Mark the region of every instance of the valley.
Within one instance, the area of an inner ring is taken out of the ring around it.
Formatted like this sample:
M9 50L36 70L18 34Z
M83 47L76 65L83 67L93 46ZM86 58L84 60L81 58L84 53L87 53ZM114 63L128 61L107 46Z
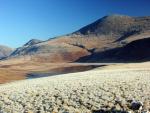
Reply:
M0 46L0 112L3 113L149 113L150 109L150 84L149 86L150 75L150 16L140 17L134 17L122 15L109 15L99 19L96 21L78 30L66 35L51 38L46 40L32 39L20 47L13 49L4 46Z

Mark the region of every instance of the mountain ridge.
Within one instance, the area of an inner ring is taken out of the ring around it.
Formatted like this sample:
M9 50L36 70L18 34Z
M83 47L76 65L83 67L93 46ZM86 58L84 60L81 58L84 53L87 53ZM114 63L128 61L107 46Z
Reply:
M42 40L36 39L32 39L30 40L25 44L22 46L30 46L34 44L38 44L38 43L42 42Z
M115 48L122 47L132 41L147 37L150 37L150 16L140 17L133 17L122 15L113 15L109 16L106 16L86 26L85 26L78 30L72 33L51 39L50 40L42 41L37 39L33 39L31 40L21 47L16 49L8 58L21 57L27 56L28 57L32 57L32 60L35 59L41 60L45 62L73 62L85 56L91 55L94 53L98 53L111 49Z

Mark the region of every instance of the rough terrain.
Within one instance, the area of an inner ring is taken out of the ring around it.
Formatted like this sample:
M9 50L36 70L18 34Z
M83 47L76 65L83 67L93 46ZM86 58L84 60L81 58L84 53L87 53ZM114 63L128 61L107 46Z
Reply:
M146 111L150 110L150 86L149 82L150 78L150 70L147 66L150 64L148 62L143 68L144 64L139 65L137 64L128 65L120 66L122 65L111 66L107 68L97 69L89 71L69 74L55 76L35 79L25 80L9 83L0 86L0 112L3 113L62 113L89 113L93 112L93 113L118 112L138 112L142 111L146 112Z

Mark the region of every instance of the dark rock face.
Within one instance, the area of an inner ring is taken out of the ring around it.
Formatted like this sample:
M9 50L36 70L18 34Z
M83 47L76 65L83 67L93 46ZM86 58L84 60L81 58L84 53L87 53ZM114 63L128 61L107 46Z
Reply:
M8 56L12 53L13 49L10 48L5 46L0 45L0 59L2 59Z

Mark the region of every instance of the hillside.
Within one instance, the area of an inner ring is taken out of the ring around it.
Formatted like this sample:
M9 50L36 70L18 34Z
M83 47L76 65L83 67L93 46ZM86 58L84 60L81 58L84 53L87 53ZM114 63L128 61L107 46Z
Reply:
M109 15L111 16L106 16L100 19L93 23L86 26L75 32L75 34L86 35L94 35L99 36L104 35L108 36L112 38L114 38L119 41L128 37L128 36L138 34L144 32L148 30L150 30L150 17L133 17L121 15Z
M141 61L145 61L150 60L150 49L149 51L150 45L150 38L143 38L145 39L141 39L133 41L122 47L115 48L111 49L101 52L97 52L91 55L83 57L76 61L79 62L128 62Z
M23 45L26 46L31 46L35 44L41 43L43 41L36 39L32 39L25 44Z
M98 53L103 52L110 49L121 47L135 40L150 37L150 18L149 16L145 17L132 17L121 15L109 15L111 16L106 16L100 19L95 22L84 27L77 31L67 35L58 37L48 40L44 41L36 40L37 39L31 40L23 46L19 48L18 48L11 54L9 58L19 58L24 57L29 59L33 61L46 62L71 62L78 61L80 58Z

